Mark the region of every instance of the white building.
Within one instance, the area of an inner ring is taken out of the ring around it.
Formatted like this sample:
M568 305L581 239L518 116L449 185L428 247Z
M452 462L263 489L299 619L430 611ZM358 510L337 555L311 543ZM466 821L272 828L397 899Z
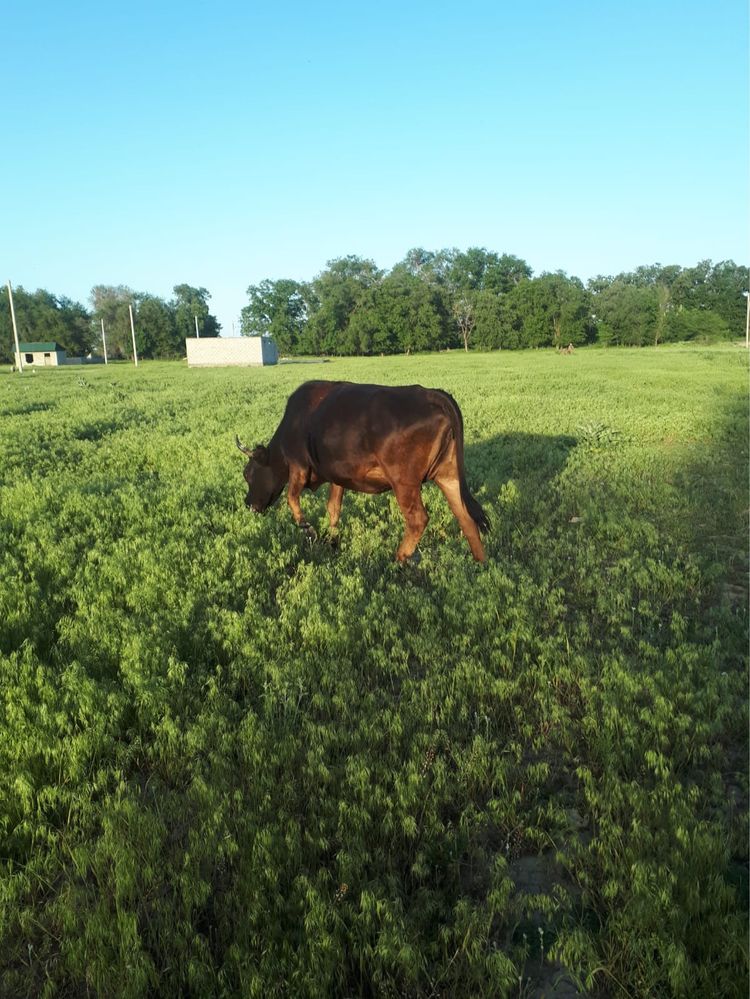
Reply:
M22 361L24 366L35 367L58 366L66 363L66 352L57 346L55 342L22 342L19 345L20 359L19 353L15 353L16 367L20 369Z
M247 337L243 336L234 338L220 337L186 338L187 359L189 367L273 365L278 363L278 351L272 338L259 336Z
M25 367L41 367L83 365L104 363L103 358L91 355L84 357L68 357L65 350L61 348L54 342L28 342L20 341L18 352L14 352L16 368Z

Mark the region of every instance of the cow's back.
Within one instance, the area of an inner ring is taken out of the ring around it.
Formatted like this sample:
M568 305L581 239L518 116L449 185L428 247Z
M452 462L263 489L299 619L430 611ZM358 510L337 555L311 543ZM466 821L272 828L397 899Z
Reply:
M395 470L394 464L404 465L399 474L418 474L421 478L427 467L417 469L419 455L423 453L425 462L439 451L453 420L452 406L444 393L419 386L404 386L394 387L368 384L338 383L319 403L310 416L308 447L312 466L319 478L344 484L357 481L365 473L372 479L374 468Z

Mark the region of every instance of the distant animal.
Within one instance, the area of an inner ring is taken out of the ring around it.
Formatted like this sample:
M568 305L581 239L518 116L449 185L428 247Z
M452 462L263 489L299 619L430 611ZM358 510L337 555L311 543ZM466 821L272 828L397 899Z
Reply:
M289 396L282 420L269 443L248 449L236 436L237 447L249 458L243 473L248 487L245 503L251 510L262 513L275 503L287 485L287 501L296 524L314 539L316 533L306 521L300 505L300 494L306 487L314 491L323 483L331 483L327 506L331 535L335 536L345 489L369 494L393 490L407 527L395 556L401 563L412 556L429 520L421 498L421 485L433 480L442 491L467 540L476 561L486 560L479 532L489 530L489 519L469 490L464 473L463 420L458 404L447 392L415 385L398 387L323 380L305 382Z

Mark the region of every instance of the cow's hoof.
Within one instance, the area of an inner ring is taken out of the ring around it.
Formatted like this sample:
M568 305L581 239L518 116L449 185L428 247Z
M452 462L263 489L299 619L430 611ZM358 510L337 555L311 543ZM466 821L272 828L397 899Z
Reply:
M313 526L306 522L298 525L305 535L307 539L311 544L317 541L318 536Z
M340 537L336 534L329 533L324 537L325 543L334 551L338 551L340 544Z
M399 559L399 563L402 565L411 565L416 566L420 564L421 560L421 555L417 550L410 556L406 556Z

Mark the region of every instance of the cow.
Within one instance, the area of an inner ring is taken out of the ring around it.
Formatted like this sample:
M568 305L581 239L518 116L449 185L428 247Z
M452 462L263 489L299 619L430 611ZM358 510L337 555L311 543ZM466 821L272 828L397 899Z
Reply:
M297 525L313 539L316 534L303 515L299 497L305 487L315 491L322 483L331 483L327 506L331 537L335 537L345 490L374 494L393 490L405 522L405 532L395 555L400 563L412 557L429 520L422 501L421 485L433 480L442 491L467 540L475 561L486 561L480 533L489 530L489 519L469 490L464 474L463 419L458 404L446 391L416 385L395 387L339 381L306 381L290 395L282 420L268 444L248 448L236 437L236 445L248 458L243 474L247 483L246 507L262 514L276 502L287 485L287 502Z

